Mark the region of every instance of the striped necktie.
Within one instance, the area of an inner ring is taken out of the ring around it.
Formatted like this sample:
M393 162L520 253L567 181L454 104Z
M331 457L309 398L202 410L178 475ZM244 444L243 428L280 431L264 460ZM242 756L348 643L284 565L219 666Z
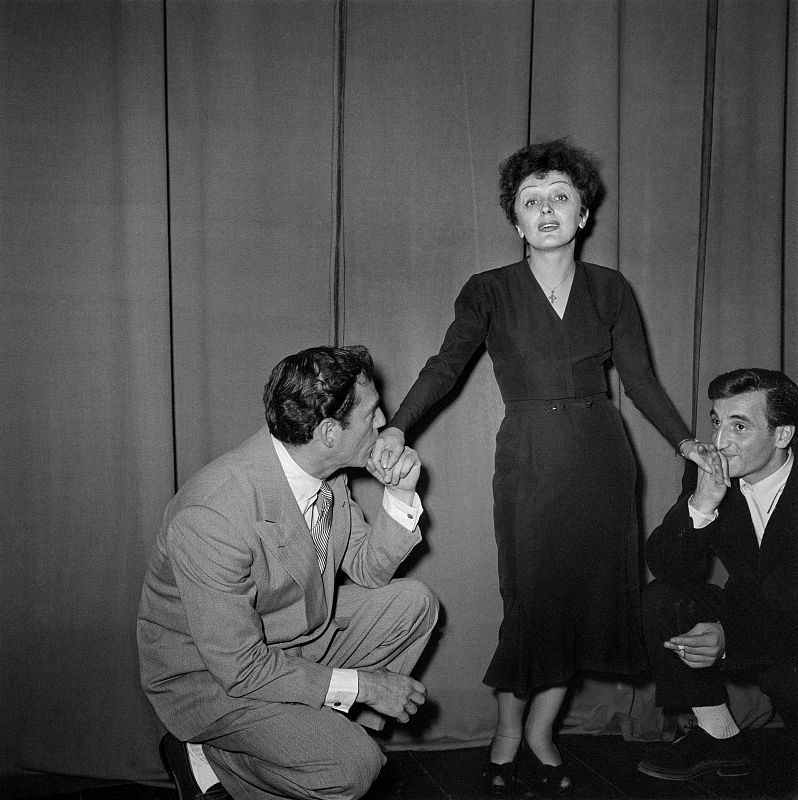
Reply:
M311 534L317 555L320 571L324 572L326 561L328 544L332 520L332 493L328 484L322 480L315 504L316 508L315 521L311 528Z

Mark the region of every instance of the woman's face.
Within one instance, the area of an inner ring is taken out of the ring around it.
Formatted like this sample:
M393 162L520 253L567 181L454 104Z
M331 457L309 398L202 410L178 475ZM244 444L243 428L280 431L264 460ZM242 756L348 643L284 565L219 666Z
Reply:
M552 170L541 177L530 175L522 181L517 192L515 201L516 227L520 236L526 239L531 248L538 250L550 250L566 246L573 242L578 229L584 227L589 213L587 209L582 210L580 195L566 174Z

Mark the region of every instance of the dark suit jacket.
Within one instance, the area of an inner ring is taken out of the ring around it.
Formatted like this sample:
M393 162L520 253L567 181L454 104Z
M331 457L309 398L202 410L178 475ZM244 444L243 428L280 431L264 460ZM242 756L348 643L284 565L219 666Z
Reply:
M373 525L368 524L350 494L344 472L328 480L333 492L333 517L326 569L322 578L310 533L279 463L266 426L239 447L214 461L188 480L168 506L144 582L137 619L142 686L161 720L179 739L193 738L215 721L247 704L263 702L299 703L321 708L330 684L331 668L302 658L296 648L322 635L330 625L336 625L334 602L335 573L341 568L355 583L369 588L385 585L420 538L419 531L409 532L381 509Z
M655 577L670 583L694 582L706 579L711 557L716 554L729 574L724 590L726 610L721 620L727 640L726 650L729 666L742 666L794 659L798 656L798 464L794 464L782 494L767 525L761 546L757 542L747 503L740 490L738 479L733 481L718 509L718 518L703 529L694 529L686 504L695 487L695 466L689 461L681 497L647 541L646 554L649 567Z

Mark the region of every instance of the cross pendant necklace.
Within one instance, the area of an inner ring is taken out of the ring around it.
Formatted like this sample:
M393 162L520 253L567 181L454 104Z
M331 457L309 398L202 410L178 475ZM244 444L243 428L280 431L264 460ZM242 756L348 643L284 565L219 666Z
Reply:
M565 278L553 287L548 286L546 283L536 276L537 279L542 286L550 292L547 296L547 298L553 306L557 299L555 291L569 279L573 273L569 270Z

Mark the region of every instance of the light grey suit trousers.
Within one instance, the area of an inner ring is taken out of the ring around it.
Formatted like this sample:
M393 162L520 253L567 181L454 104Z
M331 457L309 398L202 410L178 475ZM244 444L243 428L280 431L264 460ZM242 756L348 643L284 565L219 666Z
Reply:
M193 740L203 742L203 749L216 774L235 800L273 800L277 798L318 798L347 800L362 797L373 783L385 761L381 749L360 725L380 728L385 719L356 704L348 716L326 706L319 709L295 703L261 703L219 720ZM438 601L422 582L402 578L374 590L347 584L339 587L335 604L337 623L349 620L346 629L331 627L322 637L296 650L303 658L334 667L364 669L384 669L408 675L424 649L437 621Z

